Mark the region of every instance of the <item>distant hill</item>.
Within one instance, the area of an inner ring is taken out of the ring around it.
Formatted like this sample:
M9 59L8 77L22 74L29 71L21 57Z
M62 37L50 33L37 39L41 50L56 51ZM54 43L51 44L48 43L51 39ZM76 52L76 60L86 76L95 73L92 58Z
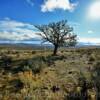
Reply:
M27 43L29 44L25 43L0 43L0 49L6 48L9 49L25 49L23 50L27 49L31 50L29 49L39 49L37 50L46 49L44 48L48 49L52 49L53 47L53 45L49 44L41 44L43 45L39 44L31 44ZM100 45L96 45L89 43L83 43L81 42L77 44L76 48L85 47L93 47L100 48ZM65 48L67 48L66 46Z

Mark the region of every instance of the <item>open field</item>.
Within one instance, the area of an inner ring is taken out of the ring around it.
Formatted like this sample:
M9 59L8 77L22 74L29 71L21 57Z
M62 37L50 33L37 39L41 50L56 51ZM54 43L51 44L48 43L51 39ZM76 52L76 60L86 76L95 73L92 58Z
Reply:
M96 100L96 98L100 99L98 94L100 91L100 48L93 47L89 48L80 48L74 49L76 48L70 49L72 48L66 49L60 49L57 56L52 56L52 50L46 50L46 51L39 49L34 49L30 48L30 49L25 48L23 49L19 49L7 47L8 48L2 47L0 47L0 100Z

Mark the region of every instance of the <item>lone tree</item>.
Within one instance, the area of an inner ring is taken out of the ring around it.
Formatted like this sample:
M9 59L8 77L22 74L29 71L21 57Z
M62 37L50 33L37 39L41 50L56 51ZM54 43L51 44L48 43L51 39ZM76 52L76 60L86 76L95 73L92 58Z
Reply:
M35 27L40 31L42 32L37 34L40 35L42 37L43 41L43 42L47 42L47 41L53 44L54 46L53 56L54 55L56 55L59 47L64 46L64 45L67 46L75 46L77 42L76 37L78 36L73 33L73 28L68 25L67 24L67 20L62 20L62 21L50 23L47 25L36 25Z

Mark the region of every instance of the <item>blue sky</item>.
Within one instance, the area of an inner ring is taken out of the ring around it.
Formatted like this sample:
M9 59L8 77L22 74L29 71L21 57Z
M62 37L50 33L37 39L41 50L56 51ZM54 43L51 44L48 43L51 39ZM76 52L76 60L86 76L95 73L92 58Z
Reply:
M0 42L15 42L30 41L34 40L35 43L38 37L36 33L37 31L34 26L34 25L39 24L47 24L51 22L54 22L66 19L68 20L68 24L74 27L74 34L75 32L78 36L78 41L83 42L89 42L97 44L100 44L100 4L100 0L0 0Z

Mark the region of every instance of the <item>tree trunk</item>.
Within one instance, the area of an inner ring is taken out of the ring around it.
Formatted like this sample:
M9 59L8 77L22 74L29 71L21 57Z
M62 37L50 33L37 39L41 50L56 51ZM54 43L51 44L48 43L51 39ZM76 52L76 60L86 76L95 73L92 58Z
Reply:
M58 45L54 45L54 48L53 55L57 55Z

